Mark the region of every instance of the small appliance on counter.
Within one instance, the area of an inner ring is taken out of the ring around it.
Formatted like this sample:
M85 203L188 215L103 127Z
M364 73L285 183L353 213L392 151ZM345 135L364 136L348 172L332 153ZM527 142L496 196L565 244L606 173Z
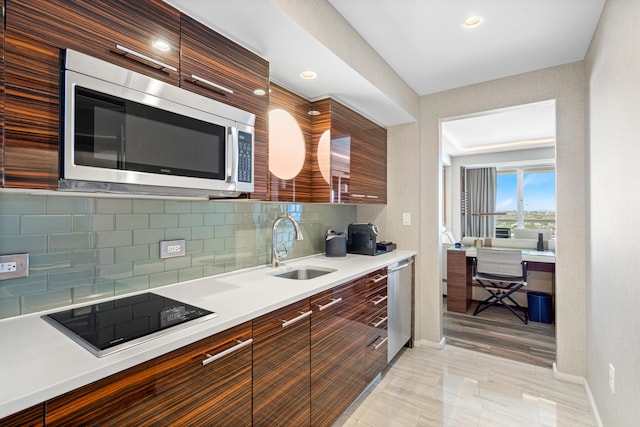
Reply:
M346 257L347 241L345 233L337 233L333 230L329 229L327 233L325 241L325 255L328 257Z
M368 255L377 255L388 252L396 249L396 244L383 241L377 242L377 238L379 231L377 225L369 223L354 223L348 225L347 251L348 253Z

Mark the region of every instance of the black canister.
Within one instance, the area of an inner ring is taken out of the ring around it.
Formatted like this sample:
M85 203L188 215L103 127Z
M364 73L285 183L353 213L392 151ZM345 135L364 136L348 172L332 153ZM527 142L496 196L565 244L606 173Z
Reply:
M325 244L325 252L327 257L346 257L346 250L347 242L346 235L342 234L331 234L326 237Z

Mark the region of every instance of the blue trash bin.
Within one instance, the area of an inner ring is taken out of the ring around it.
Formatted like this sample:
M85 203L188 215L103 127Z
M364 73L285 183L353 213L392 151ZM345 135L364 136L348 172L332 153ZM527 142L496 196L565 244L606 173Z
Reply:
M527 293L529 320L531 321L543 323L552 323L553 312L552 311L552 296L549 294L541 292L536 292L532 291Z

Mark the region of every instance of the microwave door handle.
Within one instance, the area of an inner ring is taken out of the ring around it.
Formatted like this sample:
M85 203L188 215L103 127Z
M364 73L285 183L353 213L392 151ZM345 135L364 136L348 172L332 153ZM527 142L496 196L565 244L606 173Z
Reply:
M225 182L231 183L233 179L233 174L235 158L234 153L234 139L236 132L235 127L230 127L227 135L226 158L226 173Z

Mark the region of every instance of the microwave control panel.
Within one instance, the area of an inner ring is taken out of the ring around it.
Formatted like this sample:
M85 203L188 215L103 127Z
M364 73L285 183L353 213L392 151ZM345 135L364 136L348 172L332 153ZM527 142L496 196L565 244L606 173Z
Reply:
M238 181L250 183L252 182L252 152L253 148L252 139L252 134L240 131L238 133Z

